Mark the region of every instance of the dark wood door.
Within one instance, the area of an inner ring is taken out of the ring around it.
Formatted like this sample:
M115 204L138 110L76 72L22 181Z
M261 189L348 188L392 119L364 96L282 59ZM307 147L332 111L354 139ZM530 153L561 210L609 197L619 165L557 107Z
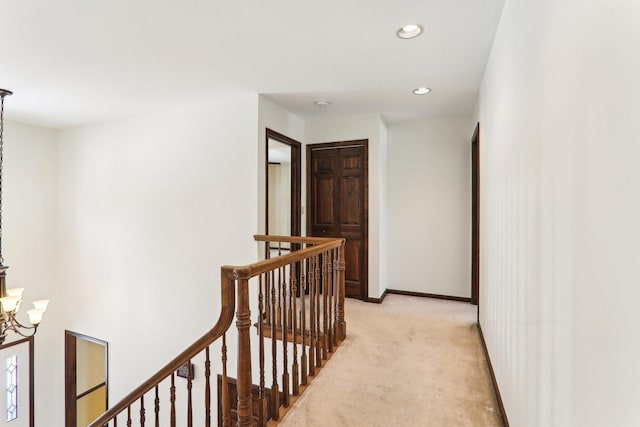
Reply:
M307 193L308 218L307 234L311 236L324 237L341 237L346 239L345 252L346 269L345 274L345 296L366 299L368 295L367 266L367 231L367 201L368 195L367 156L368 140L333 143L307 145L308 178Z

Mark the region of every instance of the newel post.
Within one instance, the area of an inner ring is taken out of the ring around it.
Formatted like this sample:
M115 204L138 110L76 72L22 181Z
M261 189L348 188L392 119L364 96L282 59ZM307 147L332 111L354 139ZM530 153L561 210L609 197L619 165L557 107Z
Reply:
M337 324L337 334L339 340L344 340L346 337L346 323L344 318L345 290L345 268L344 239L342 244L338 249L338 259L336 267L335 267L338 273L338 291Z
M251 366L250 331L251 322L250 317L249 300L248 279L238 279L238 291L236 322L238 333L238 361L237 384L238 401L237 404L238 426L247 427L252 426L253 409L251 389L252 385Z

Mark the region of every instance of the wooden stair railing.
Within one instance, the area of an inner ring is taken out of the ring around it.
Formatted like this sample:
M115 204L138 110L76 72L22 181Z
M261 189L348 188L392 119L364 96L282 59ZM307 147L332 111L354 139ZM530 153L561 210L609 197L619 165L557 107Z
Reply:
M116 426L210 426L217 421L219 426L269 426L277 424L346 336L344 313L345 282L344 239L278 236L254 236L255 240L265 244L266 260L245 266L222 266L221 271L221 313L215 326L151 377L91 423L89 427ZM229 376L227 341L237 343L236 380ZM220 360L211 358L212 350L220 350ZM213 396L212 384L218 382L218 396ZM250 335L251 323L256 325L258 334ZM180 370L186 370L185 380L178 378ZM258 313L252 323L251 309ZM202 363L205 369L198 368L194 363ZM230 394L237 396L232 405ZM289 253L283 254L285 243ZM235 316L236 328L231 328ZM251 371L256 363L258 371ZM184 388L178 381L186 381Z

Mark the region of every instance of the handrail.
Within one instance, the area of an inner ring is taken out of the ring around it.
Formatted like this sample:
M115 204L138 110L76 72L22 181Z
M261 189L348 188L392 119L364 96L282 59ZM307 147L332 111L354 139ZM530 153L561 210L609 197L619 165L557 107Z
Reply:
M326 237L299 236L291 236L269 235L254 235L254 240L259 241L265 242L270 241L274 241L290 243L305 243L318 244L330 242L336 240L336 238Z
M220 317L214 327L194 343L168 363L155 374L126 396L89 425L89 427L99 427L105 424L115 416L138 400L139 398L152 389L161 381L167 377L199 353L206 347L218 339L228 330L232 323L234 315L235 305L235 289L234 282L228 278L226 274L221 274L221 300L222 304Z
M223 266L221 270L231 277L238 279L249 279L267 271L300 261L310 256L322 253L332 249L336 249L344 244L345 239L337 238L324 238L306 237L284 236L274 236L254 235L255 241L280 241L290 243L312 243L316 245L273 258L268 259L244 266Z

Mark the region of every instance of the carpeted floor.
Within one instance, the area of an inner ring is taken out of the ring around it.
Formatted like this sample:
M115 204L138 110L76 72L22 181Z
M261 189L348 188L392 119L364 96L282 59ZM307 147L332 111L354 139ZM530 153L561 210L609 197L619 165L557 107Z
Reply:
M466 303L388 294L382 304L374 304L348 299L345 307L348 337L293 408L283 419L279 426L350 426L384 427L397 426L501 426L500 416L475 322L476 307Z

